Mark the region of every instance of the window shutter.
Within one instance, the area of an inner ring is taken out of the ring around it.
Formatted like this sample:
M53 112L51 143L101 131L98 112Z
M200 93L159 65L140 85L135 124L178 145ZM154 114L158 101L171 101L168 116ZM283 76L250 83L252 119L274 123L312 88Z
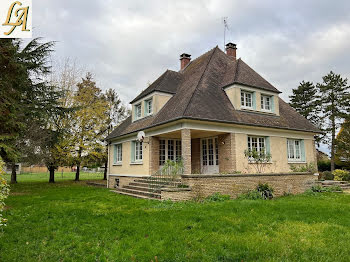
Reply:
M252 95L252 101L253 109L256 110L256 92L253 92Z
M275 112L275 105L274 100L274 96L271 96L271 111L274 112Z
M117 162L117 146L115 145L113 145L113 153L114 151L113 156L113 164L116 164Z
M265 139L266 147L266 151L267 153L271 153L270 144L270 137L266 137Z
M286 139L287 143L286 142L287 146L287 159L289 159L289 146L290 140L288 139Z
M131 151L130 149L131 155L131 162L135 162L135 141L131 141L130 143Z
M301 154L301 159L302 161L306 161L305 154L305 147L304 140L300 140Z

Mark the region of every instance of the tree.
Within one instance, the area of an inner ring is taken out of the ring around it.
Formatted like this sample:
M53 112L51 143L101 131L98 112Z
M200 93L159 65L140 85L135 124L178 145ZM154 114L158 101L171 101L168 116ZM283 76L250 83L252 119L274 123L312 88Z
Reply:
M31 139L27 131L33 122L40 123L39 131L43 130L47 123L50 114L57 112L58 106L58 100L61 95L49 82L47 78L51 68L47 63L54 44L54 42L40 43L39 39L33 39L23 49L21 40L11 39L0 39L0 139L0 154L6 162L12 163L12 170L11 183L17 183L16 176L15 163L21 159L22 155L20 144L26 143Z
M318 120L319 118L317 112L318 107L317 98L317 90L313 83L308 81L309 82L302 81L297 88L292 90L293 94L293 95L289 96L290 100L291 100L290 105L298 112L303 116L314 124L318 124Z
M108 105L101 91L93 80L91 73L87 73L85 78L83 78L81 82L77 84L78 89L73 98L74 106L78 108L72 115L71 139L75 163L77 167L75 180L79 182L80 171L81 163L82 165L83 156L96 153L94 150L103 144L102 130L107 120L106 113L108 109Z
M106 137L110 132L112 130L124 120L128 117L130 113L127 109L125 105L123 105L121 100L118 95L114 89L109 89L105 92L104 97L108 105L108 109L105 111L107 120L103 128L103 135ZM108 145L106 145L106 149L104 152L104 161L105 165L104 174L104 180L108 179L107 178L108 158Z
M331 71L331 72L322 78L323 82L317 85L320 94L318 100L322 113L322 121L325 127L324 129L326 132L328 137L330 137L330 141L326 141L330 144L331 152L331 170L333 171L335 167L335 153L336 131L342 121L346 117L346 113L349 112L350 100L349 91L349 87L347 84L347 79L342 78L341 75L335 73Z
M4 169L3 171L4 164L0 156L0 228L5 225L6 225L7 220L2 216L2 212L5 205L4 200L8 197L9 193L9 187L6 180L3 176L4 174Z
M350 167L350 123L349 121L345 121L342 125L342 126L336 138L335 153L335 158L337 162L337 165L343 165L347 168L349 169Z

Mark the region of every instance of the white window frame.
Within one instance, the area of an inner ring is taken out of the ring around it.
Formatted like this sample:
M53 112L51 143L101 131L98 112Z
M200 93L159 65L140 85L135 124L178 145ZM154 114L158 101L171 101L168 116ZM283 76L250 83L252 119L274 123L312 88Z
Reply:
M252 151L253 147L253 139L256 140L257 147L256 148L257 152L261 152L261 149L264 148L264 151L266 154L267 150L267 146L266 137L258 136L254 136L248 135L247 139L248 149L250 151ZM263 141L263 145L265 146L261 146L261 141Z
M268 112L272 112L272 102L273 96L262 94L261 95L261 110L264 111ZM267 101L269 101L269 108L267 108Z
M145 115L148 116L153 114L153 99L152 98L145 100L145 104L144 102L145 108Z
M139 141L134 141L134 162L142 162L143 160L143 143Z
M300 139L287 139L287 145L288 161L291 162L303 162L302 157L302 151L301 144L302 144Z
M181 155L182 149L181 140L177 139L170 139L160 138L159 141L159 165L161 166L165 165L164 164L169 158L169 150L171 146L169 143L169 141L173 141L172 156L173 159L171 159L169 160L176 161L177 161L179 156L181 159ZM162 149L163 152L164 150L164 156L161 151L161 150L160 146L163 145L164 145L164 149ZM164 144L163 143L162 141L164 141Z
M241 108L246 109L253 109L254 102L253 101L253 92L245 91L246 90L241 90ZM250 106L248 105L249 103L249 96L250 98Z
M114 152L116 155L114 159L115 159L114 165L115 163L115 165L122 164L122 144L120 143L121 144L116 144L114 145L115 149Z
M140 119L142 116L142 108L141 103L139 103L134 106L135 114L135 119Z

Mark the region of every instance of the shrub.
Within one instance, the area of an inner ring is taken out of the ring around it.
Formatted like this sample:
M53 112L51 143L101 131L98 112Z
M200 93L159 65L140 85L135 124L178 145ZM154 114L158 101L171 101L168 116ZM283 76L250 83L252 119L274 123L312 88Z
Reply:
M261 199L267 200L265 199L271 199L274 197L273 192L274 191L272 187L271 187L267 184L263 184L259 183L255 190L251 190L246 193L242 194L237 198L242 199L248 199L252 200Z
M272 158L272 156L270 153L266 152L264 148L263 147L260 151L254 150L256 149L250 150L245 150L244 153L245 156L248 160L255 168L257 173L263 173L265 169L268 165Z
M349 181L350 179L350 173L348 171L344 170L337 169L332 172L332 173L334 177L334 180L341 181Z
M318 169L320 172L325 171L330 171L331 169L331 161L329 160L321 160L317 162L318 168Z
M7 220L2 216L3 209L5 205L4 200L5 202L5 200L9 194L9 186L6 181L4 177L3 178L4 172L3 168L4 164L0 157L0 227L2 226L6 226L6 224Z
M210 201L217 202L225 201L230 199L230 195L225 195L218 192L217 192L212 195L207 197L206 200Z
M337 185L328 187L323 187L320 185L315 185L311 187L309 191L308 189L307 192L311 192L310 191L315 193L332 192L340 192L344 191L338 186Z
M332 172L328 171L323 171L325 172L320 173L319 178L319 180L333 180L334 178L334 174L333 176Z
M290 169L294 172L312 172L312 173L317 171L316 167L314 163L308 163L304 165L290 165Z

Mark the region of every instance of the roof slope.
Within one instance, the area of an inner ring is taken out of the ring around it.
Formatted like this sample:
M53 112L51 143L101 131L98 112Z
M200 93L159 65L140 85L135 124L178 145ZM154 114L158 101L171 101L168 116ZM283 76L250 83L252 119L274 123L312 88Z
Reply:
M180 72L176 72L168 70L137 97L133 101L140 99L153 91L157 91L173 93L174 95L156 115L131 122L131 116L126 120L109 135L107 139L113 138L179 119L195 119L249 125L287 129L312 132L319 132L319 130L281 99L279 101L280 116L269 115L258 113L235 110L223 88L233 83L237 83L279 93L279 91L247 65L240 59L234 61L217 47L211 50L189 63L187 67Z

